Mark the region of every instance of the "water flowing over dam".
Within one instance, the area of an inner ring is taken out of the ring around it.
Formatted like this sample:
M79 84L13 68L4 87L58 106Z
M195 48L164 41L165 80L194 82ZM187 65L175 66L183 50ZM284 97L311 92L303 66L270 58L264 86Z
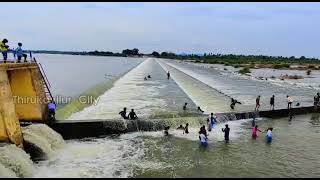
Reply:
M229 177L235 174L244 177L251 177L255 175L262 177L270 177L272 168L276 170L275 177L308 177L308 173L317 171L320 161L315 150L306 143L308 138L318 134L319 117L316 113L305 116L299 116L298 114L313 112L311 107L295 107L292 111L295 115L291 123L287 118L286 101L285 97L287 93L303 106L311 106L314 92L306 88L286 87L268 82L250 80L239 75L212 68L208 65L201 66L172 60L148 58L140 62L113 83L111 87L101 94L95 103L75 113L66 119L61 119L49 127L44 124L35 124L21 127L24 140L25 151L13 145L5 143L0 143L0 177L141 177L193 177L202 172L201 177ZM270 127L274 127L275 138L272 146L266 146L263 142L264 135L254 143L249 141L251 122L254 117L262 130ZM208 150L199 149L198 136L199 127L207 124L206 120L211 111L217 118L218 123L209 134L209 146ZM134 121L121 119L118 113L126 106L128 111L135 109L139 119ZM224 144L224 135L221 130L227 123L231 129L230 134L230 144ZM255 99L258 94L262 94L262 107L260 112L254 112ZM271 112L268 105L269 98L274 92L276 96L276 110ZM230 109L230 97L242 101L241 105L237 104L235 110ZM176 127L189 123L189 134L184 133ZM170 126L170 136L164 138L162 130L166 126ZM320 148L318 140L314 140L315 147ZM303 146L306 153L298 154L297 148L301 152ZM302 170L301 164L307 165L308 170ZM188 110L181 109L186 101ZM214 168L214 173L202 170ZM196 111L199 105L204 113ZM166 74L168 70L171 75L169 80ZM248 167L256 169L248 172ZM300 164L295 162L294 159L299 159ZM304 141L297 141L298 136ZM151 78L144 80L149 74ZM289 152L293 158L287 156ZM271 156L270 151L275 152ZM289 167L290 163L295 165Z

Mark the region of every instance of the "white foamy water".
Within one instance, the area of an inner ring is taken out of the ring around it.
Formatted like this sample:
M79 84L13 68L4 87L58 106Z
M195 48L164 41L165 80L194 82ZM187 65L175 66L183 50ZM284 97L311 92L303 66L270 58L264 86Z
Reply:
M177 69L190 76L211 87L222 93L222 92L226 95L230 97L232 97L239 100L245 105L252 104L252 100L242 97L234 97L233 95L235 91L234 90L234 89L224 85L224 82L218 79L215 79L195 72L191 70L184 67L178 65L172 62L170 62L166 61L165 63ZM224 75L220 73L219 74L225 78L229 78L228 77L226 74ZM230 76L232 76L232 74L227 74Z
M61 135L56 132L46 125L44 124L34 124L22 128L23 136L24 140L36 146L42 150L49 158L53 156L55 151L60 148L62 148L65 144L65 143Z
M36 178L46 178L50 177L59 178L65 177L74 178L98 178L105 177L109 178L118 177L122 178L127 177L134 177L136 169L143 171L164 169L170 166L166 163L155 160L153 161L144 160L145 152L149 150L145 145L145 138L149 136L157 138L163 138L164 136L163 131L157 131L155 132L137 132L124 134L117 137L110 137L95 139L91 138L80 140L73 140L67 141L67 145L62 149L58 151L55 157L37 164L37 173L33 176ZM251 120L251 119L232 121L228 122L230 129L230 141L235 140L241 136L241 129L245 123ZM173 126L169 133L174 136L180 138L184 138L193 141L198 141L198 135L199 128L189 127L190 134L182 134L182 131L176 130ZM224 135L221 129L226 123L219 123L209 135L209 141L212 145L216 142L224 140Z
M17 146L12 144L8 144L0 147L0 170L1 174L0 177L2 176L6 177L7 176L12 177L12 176L28 178L32 177L32 176L34 172L33 162L30 160L30 156L22 149L17 147Z
M3 165L0 163L0 178L17 178L17 177L13 171L7 168Z
M68 118L69 120L76 119L74 120L95 119L110 119L119 118L118 113L124 108L122 107L126 107L129 112L133 107L139 118L139 115L147 115L156 110L160 109L166 105L165 101L159 97L159 89L165 88L167 85L160 84L156 81L152 79L145 81L144 77L151 73L155 69L152 69L152 63L156 63L151 59L147 59L122 77L117 81L115 83L113 87L100 96L97 104L90 106L79 112L75 113Z
M142 139L137 137L134 132L133 134L128 134L115 138L90 139L82 140L72 140L68 142L65 148L58 152L59 155L47 161L40 162L37 166L37 173L34 177L38 178L43 177L64 177L75 178L79 177L84 178L91 178L95 177L98 178L105 177L109 178L116 177L120 178L133 176L134 172L132 171L136 168L158 169L162 167L160 162L151 162L142 160L145 147Z

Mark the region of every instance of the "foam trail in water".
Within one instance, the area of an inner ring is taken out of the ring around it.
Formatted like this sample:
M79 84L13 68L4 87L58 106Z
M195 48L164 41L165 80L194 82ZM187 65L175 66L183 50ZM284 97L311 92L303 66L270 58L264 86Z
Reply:
M75 119L75 120L98 119L119 119L119 112L124 108L122 107L126 107L129 109L134 108L138 116L147 115L156 110L166 106L166 102L159 97L159 89L165 88L166 86L157 82L151 78L151 80L144 81L143 78L148 74L153 74L150 72L157 71L151 68L155 62L151 59L147 59L122 77L117 81L115 83L113 87L101 95L97 105L90 106L79 112L75 113L68 119L70 120Z

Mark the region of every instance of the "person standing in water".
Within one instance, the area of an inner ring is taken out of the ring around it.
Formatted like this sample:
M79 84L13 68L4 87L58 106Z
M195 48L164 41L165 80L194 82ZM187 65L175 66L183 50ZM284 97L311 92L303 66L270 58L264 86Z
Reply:
M202 134L200 133L205 134L206 138L207 136L207 132L205 128L205 125L204 125L201 127L200 128L199 134Z
M258 135L257 131L263 132L262 131L258 129L258 125L254 125L256 126L252 128L252 138L255 139L256 139Z
M293 101L293 99L288 95L287 95L288 109L291 109Z
M256 99L256 105L255 110L258 111L260 107L260 94Z
M209 146L208 145L208 141L207 143L208 138L207 137L207 133L205 129L205 128L204 124L200 129L199 134L200 145L204 146L205 147Z
M207 118L208 131L211 132L212 128L212 124L209 118Z
M126 107L124 107L123 111L119 112L119 113L123 119L128 119L128 117L126 115Z
M208 145L208 141L207 143L208 138L202 133L199 135L200 145L204 146L202 147L207 147Z
M274 100L275 96L273 94L272 97L270 99L270 109L274 110L274 108L275 98Z
M167 78L169 81L170 77L170 72L168 70L167 74Z
M210 120L212 128L214 128L216 124L217 121L213 114L214 113L211 113Z
M134 109L131 109L131 112L129 114L128 113L129 119L134 120L138 118L135 112L134 113Z
M229 129L228 124L226 124L224 130L222 127L222 132L224 132L224 137L227 144L229 141L229 137L230 127Z
M289 121L291 121L293 117L292 112L289 111Z
M189 132L188 129L189 124L187 122L185 128L186 129L184 129L186 134L190 133Z
M319 105L320 97L319 91L314 97L314 107L316 111Z
M272 132L273 128L269 128L265 131L267 131L266 138L267 143L271 143L272 139Z
M253 114L252 117L253 115L252 123L252 127L256 126L255 125L255 120L256 116L254 112Z

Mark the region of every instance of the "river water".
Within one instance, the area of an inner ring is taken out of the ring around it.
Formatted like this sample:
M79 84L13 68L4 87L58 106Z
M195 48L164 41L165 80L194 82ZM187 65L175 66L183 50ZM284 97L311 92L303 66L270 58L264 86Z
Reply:
M241 76L231 71L227 71L207 65L190 64L171 60L148 58L131 59L107 57L73 56L64 72L56 77L57 69L64 59L69 59L70 56L60 55L42 55L39 60L46 69L47 74L56 91L62 94L77 95L87 88L105 80L105 74L111 74L115 77L120 76L113 86L101 95L97 104L85 108L71 115L67 120L86 120L119 118L118 112L125 106L129 109L134 108L140 118L154 118L172 121L179 119L179 122L190 123L190 134L184 134L180 131L175 129L179 124L172 123L169 137L164 137L162 131L148 132L138 132L109 136L102 138L89 138L78 140L67 140L63 148L57 150L48 160L40 161L34 164L35 171L31 177L181 177L319 177L320 159L319 151L320 147L320 119L319 114L312 114L295 116L291 122L286 118L272 119L258 118L256 122L261 130L273 127L273 141L269 144L265 142L265 132L259 134L256 140L251 139L251 119L238 120L219 123L209 135L209 146L205 149L199 146L198 132L201 125L196 119L202 117L195 111L198 105L204 110L204 114L226 112L230 112L230 96L242 102L242 105L237 105L235 111L253 111L256 95L262 95L262 109L269 109L268 99L274 92L276 96L276 108L286 107L285 95L289 94L303 106L311 104L316 91L306 87L287 86L267 81L259 81ZM230 136L230 142L226 145L221 129L227 123L231 129ZM81 76L80 82L75 82L76 89L70 85L64 87L64 83ZM71 72L77 61L83 68ZM182 110L182 106L186 101L188 104L186 113ZM171 78L167 80L166 71L171 72ZM65 80L69 72L73 78ZM143 80L148 74L152 75L150 79ZM83 73L86 67L90 67L88 73ZM41 60L47 56L49 60Z

